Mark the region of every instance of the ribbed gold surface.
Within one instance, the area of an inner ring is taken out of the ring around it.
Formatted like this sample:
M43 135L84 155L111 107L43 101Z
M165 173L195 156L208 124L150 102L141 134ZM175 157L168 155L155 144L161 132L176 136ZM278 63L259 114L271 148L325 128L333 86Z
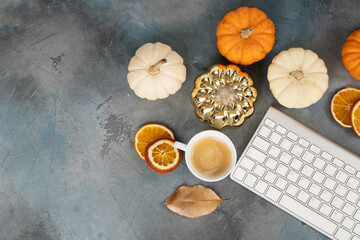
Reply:
M208 121L210 125L217 129L220 129L226 126L239 126L244 122L245 118L250 116L254 111L254 103L257 98L257 92L253 85L253 80L247 74L232 68L221 69L217 64L216 66L211 67L208 72L199 76L195 81L195 86L191 94L192 102L198 119L202 121Z

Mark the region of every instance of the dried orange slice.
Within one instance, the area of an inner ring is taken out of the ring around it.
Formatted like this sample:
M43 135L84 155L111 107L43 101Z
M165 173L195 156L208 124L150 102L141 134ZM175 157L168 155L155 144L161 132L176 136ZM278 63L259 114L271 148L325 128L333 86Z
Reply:
M360 137L360 101L358 101L353 107L351 114L351 121L354 132Z
M346 128L350 128L352 127L351 120L351 112L353 107L356 102L360 100L360 89L352 88L354 87L348 87L338 91L333 97L331 101L330 108L331 113L335 121L342 126Z
M181 151L174 147L174 140L170 139L161 139L156 141L149 145L146 149L146 162L151 169L156 172L161 174L165 174L174 171L179 165L181 161L182 156Z
M153 142L161 138L166 138L175 139L172 131L166 127L162 125L158 124L147 124L143 126L136 132L134 141L135 149L137 153L140 157L141 159L145 160L145 155L146 147Z

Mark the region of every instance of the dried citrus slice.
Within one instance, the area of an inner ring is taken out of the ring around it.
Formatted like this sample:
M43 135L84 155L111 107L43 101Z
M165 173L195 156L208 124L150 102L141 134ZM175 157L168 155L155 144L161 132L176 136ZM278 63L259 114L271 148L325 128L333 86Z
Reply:
M138 155L144 160L145 160L145 155L146 147L153 142L161 138L166 138L175 139L173 134L171 130L164 126L159 124L147 124L143 126L136 132L134 141L135 149Z
M353 107L351 115L351 121L354 132L360 137L360 101L358 101Z
M330 108L331 113L335 121L342 126L346 128L350 128L352 127L351 120L351 112L353 107L356 102L360 100L360 89L352 88L354 87L348 87L338 91L333 97L331 101Z
M181 161L182 156L181 151L174 147L174 140L170 139L161 139L156 141L149 145L146 149L146 162L151 169L156 172L161 174L165 174L173 171L177 168Z

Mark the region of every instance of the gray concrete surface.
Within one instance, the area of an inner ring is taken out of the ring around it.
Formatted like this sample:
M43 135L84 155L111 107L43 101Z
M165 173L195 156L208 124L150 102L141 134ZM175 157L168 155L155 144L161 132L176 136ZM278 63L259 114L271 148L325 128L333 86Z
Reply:
M229 63L218 52L216 45L216 26L227 12L242 6L258 7L266 13L276 26L276 44L263 61L241 68L252 76L259 93L254 115L239 128L221 130L233 140L240 155L269 106L274 106L356 153L360 153L360 141L351 130L341 128L332 120L329 110L330 97L339 89L345 86L360 87L360 83L351 77L342 64L340 52L346 37L354 30L360 27L359 1L320 0L316 1L258 0L251 1L179 0L173 1L151 0L128 1L114 0L1 0L0 6L0 239L50 239L275 239L327 239L323 235L228 179L215 183L202 182L191 175L184 162L171 174L159 175L151 171L137 155L133 147L133 135L141 125L151 122L163 123L175 131L176 139L187 142L193 134L211 127L196 120L189 98L195 78L214 63ZM270 92L266 77L267 67L277 53L291 47L301 47L313 50L325 61L330 77L329 88L322 99L311 107L299 110L287 109L279 105ZM143 43L157 41L168 44L183 57L187 70L187 80L176 94L166 99L153 102L138 98L129 87L126 78L128 61ZM162 202L180 185L202 184L211 188L223 198L231 198L211 214L197 219L187 219L170 212Z

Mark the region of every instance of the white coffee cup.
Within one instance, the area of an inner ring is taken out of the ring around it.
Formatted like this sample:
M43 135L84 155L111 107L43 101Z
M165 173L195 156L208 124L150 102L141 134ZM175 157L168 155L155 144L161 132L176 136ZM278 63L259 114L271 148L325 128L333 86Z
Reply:
M211 182L213 182L221 180L228 176L234 167L236 163L237 158L236 155L236 150L234 145L232 141L224 134L218 131L212 130L208 130L200 132L191 138L187 145L183 143L176 141L174 145L177 148L185 152L185 157L186 163L191 173L198 178L204 181ZM220 175L215 178L207 178L197 172L193 166L191 159L191 152L194 145L200 140L207 137L213 137L217 138L221 140L229 147L231 154L231 162L227 171Z

